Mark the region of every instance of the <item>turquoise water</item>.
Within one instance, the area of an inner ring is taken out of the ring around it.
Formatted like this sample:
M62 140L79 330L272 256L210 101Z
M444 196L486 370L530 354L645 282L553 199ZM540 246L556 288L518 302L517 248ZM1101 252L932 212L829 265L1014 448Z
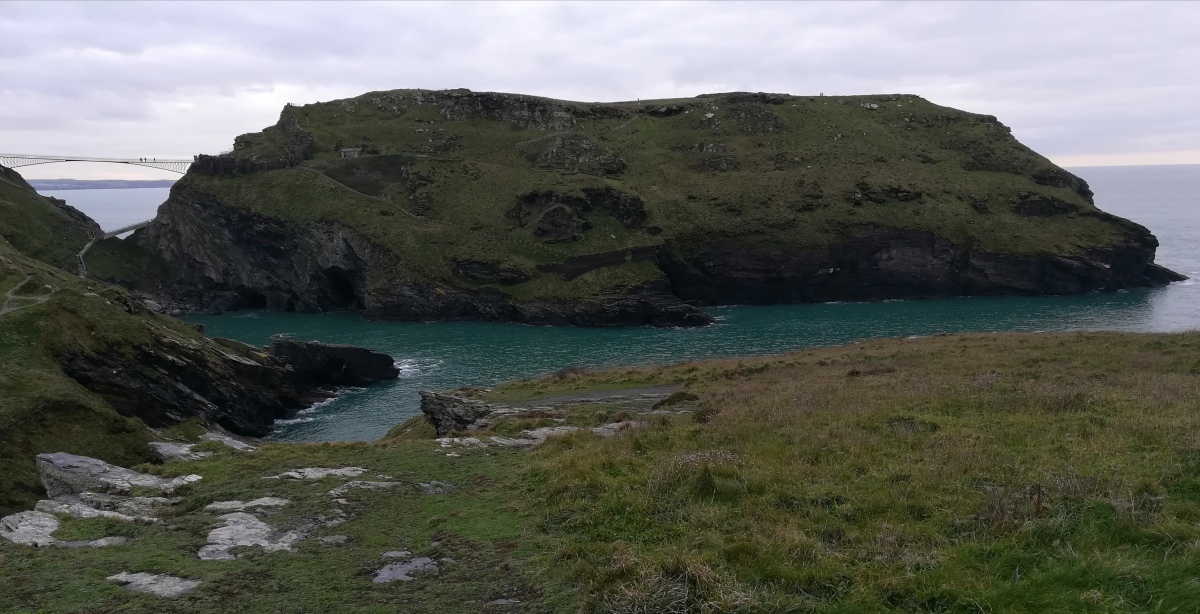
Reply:
M776 353L878 337L900 337L948 332L1097 330L1172 331L1200 329L1200 283L1190 280L1164 288L1066 297L937 300L875 303L713 308L720 323L701 329L571 329L484 323L420 323L370 322L348 314L317 315L262 312L245 312L190 319L205 324L209 333L264 345L274 333L291 333L295 338L361 345L391 354L403 371L399 380L341 395L289 421L278 422L276 438L291 440L370 440L382 436L388 428L419 412L417 390L488 384L550 372L566 366L595 367L609 365L674 362L679 360ZM1091 183L1099 207L1148 226L1161 240L1157 262L1200 280L1200 166L1072 169ZM67 193L68 201L90 214L87 204Z

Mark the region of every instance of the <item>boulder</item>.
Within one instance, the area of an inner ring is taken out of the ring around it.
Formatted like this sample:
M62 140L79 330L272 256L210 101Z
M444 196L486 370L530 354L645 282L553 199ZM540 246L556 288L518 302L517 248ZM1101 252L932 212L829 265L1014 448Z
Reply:
M525 409L490 404L479 400L466 398L450 394L424 390L419 392L421 396L421 409L426 419L436 430L438 437L445 437L456 431L464 431L485 428L501 416L522 413Z
M302 468L285 472L274 476L268 476L263 479L323 479L327 477L356 477L367 471L367 469L358 467L345 467L341 468Z
M165 461L175 460L188 461L192 461L201 460L210 457L214 453L207 451L193 451L194 444L188 444L172 442L151 442L150 445L158 455L161 458Z
M268 349L271 354L287 361L290 365L297 381L310 385L353 386L364 386L381 381L398 377L399 373L391 356L356 346L294 341L286 339L275 339Z
M114 492L126 494L135 486L169 493L182 486L203 479L198 475L189 475L173 478L165 478L141 473L106 463L97 459L60 452L38 455L35 460L43 483L50 498L55 498L65 495L75 495L86 492Z
M229 512L238 511L243 511L249 508L278 507L289 504L290 500L274 497L264 497L246 502L238 500L215 502L208 505L203 509L210 512L217 511Z
M203 560L231 560L238 558L230 551L236 547L260 547L266 552L291 551L294 544L304 538L304 532L292 531L280 534L276 530L253 515L243 512L235 512L218 517L224 525L211 531L207 538L208 544L199 550L198 557Z
M58 540L52 537L53 532L59 528L59 519L51 514L38 511L23 511L0 519L0 536L16 544L36 546L48 546L57 544Z
M197 580L188 580L164 574L134 573L123 572L105 578L110 582L117 584L130 591L153 594L162 597L173 598L194 590L202 583Z

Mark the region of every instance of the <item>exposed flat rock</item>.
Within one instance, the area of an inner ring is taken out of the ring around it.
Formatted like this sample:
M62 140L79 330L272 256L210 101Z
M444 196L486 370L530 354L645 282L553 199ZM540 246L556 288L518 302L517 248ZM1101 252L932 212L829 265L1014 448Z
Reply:
M197 580L189 580L164 574L134 573L123 572L105 578L110 582L117 584L128 590L156 595L161 597L172 598L177 597L193 590L200 586L201 582Z
M598 404L615 404L632 411L650 411L654 405L680 390L678 385L584 392L545 398L514 405L495 404L457 394L432 391L420 391L422 412L427 422L433 426L440 438L445 438L456 432L460 433L488 429L501 419L508 417L518 417L529 412L552 411L567 406Z
M215 441L235 450L245 452L253 452L257 451L257 447L251 445L232 437L218 433L212 432L207 432L200 436L202 441Z
M423 493L432 495L448 493L454 489L454 485L448 482L433 481L426 483L419 483L419 487L422 489Z
M53 532L58 529L60 523L57 517L49 513L38 511L23 511L0 519L0 536L16 544L35 546L48 546L55 545L60 541L52 537Z
M655 402L666 398L680 389L680 385L664 385L658 386L581 392L536 399L516 404L514 406L527 408L542 407L551 407L565 405L594 404L621 402Z
M193 461L202 460L212 456L214 453L207 451L193 451L194 444L190 444L171 442L151 442L150 445L163 460L170 461L174 460L185 461Z
M23 511L0 519L0 537L17 544L40 547L56 546L61 547L105 547L127 543L127 538L118 536L108 537L87 541L63 541L53 537L53 533L59 528L60 522L55 515L41 511Z
M522 431L522 437L518 438L495 436L485 438L469 437L444 437L436 439L441 447L484 448L492 446L505 447L534 447L541 444L550 437L564 435L579 431L589 431L602 437L611 437L624 430L641 426L642 422L632 421L623 421L595 427L580 427L567 425L548 427Z
M135 486L169 493L182 486L203 479L198 475L188 475L169 479L142 473L109 464L93 458L59 452L48 454L39 454L36 459L40 475L48 494L52 499L64 495L73 495L85 492L100 492L113 491L126 494Z
M66 515L81 519L94 518L107 518L130 522L140 521L147 522L155 522L154 518L142 516L132 516L112 511L100 510L79 502L70 502L54 500L40 500L35 506L35 511L59 515Z
M316 541L323 543L337 545L345 544L348 540L348 536L344 535L330 535L322 537L316 539Z
M259 547L267 552L290 551L295 544L306 536L301 531L290 531L282 534L253 515L245 512L234 512L217 518L225 524L209 532L207 539L208 544L199 550L198 557L204 560L232 560L237 557L230 551L236 547Z
M84 492L74 496L66 495L57 498L56 500L69 502L76 501L98 510L111 511L130 516L155 517L159 508L179 504L183 499L178 497L169 498L163 497L135 497L89 492Z
M411 574L420 573L438 573L439 569L436 563L430 557L419 557L409 561L391 563L378 570L373 580L374 583L384 583L396 581L411 581L417 579Z
M342 468L303 468L289 471L273 476L268 476L264 479L321 479L329 477L356 477L369 470L357 467L344 467Z
M342 497L351 491L356 489L377 490L387 489L400 484L399 482L387 481L356 481L348 482L341 486L336 487L328 492L329 495L335 497Z
M273 497L263 497L252 501L244 502L239 500L215 502L208 505L203 509L210 512L217 511L229 512L242 511L250 508L273 507L277 507L289 504L291 500Z

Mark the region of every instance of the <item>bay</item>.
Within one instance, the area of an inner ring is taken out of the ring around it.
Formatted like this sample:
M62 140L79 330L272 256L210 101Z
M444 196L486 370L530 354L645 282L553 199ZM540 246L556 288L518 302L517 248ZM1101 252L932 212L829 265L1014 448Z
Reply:
M265 345L273 334L366 346L391 354L402 371L400 379L361 390L349 391L290 420L277 422L277 440L376 440L394 425L420 412L418 390L489 384L546 373L570 366L587 367L677 362L682 360L771 354L880 337L901 337L961 332L1097 330L1168 332L1200 329L1200 165L1144 167L1094 167L1070 169L1090 182L1099 208L1148 226L1161 241L1157 262L1193 278L1164 288L1060 297L981 298L846 304L724 307L710 310L720 322L702 329L591 329L538 327L489 323L410 323L366 321L353 314L311 314L248 312L188 318L205 326L208 333ZM60 197L95 217L117 212L112 204L92 206L74 190ZM135 210L130 199L126 217L153 214L153 209ZM93 190L97 192L151 192L147 190Z

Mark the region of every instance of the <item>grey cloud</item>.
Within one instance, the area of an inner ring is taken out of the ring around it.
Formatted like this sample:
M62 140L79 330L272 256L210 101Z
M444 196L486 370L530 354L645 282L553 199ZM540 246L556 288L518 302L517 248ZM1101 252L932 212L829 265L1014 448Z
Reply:
M874 3L398 3L7 3L0 19L0 150L94 153L184 154L225 149L236 134L272 124L284 102L304 103L384 89L462 87L598 101L694 95L712 91L754 90L809 94L916 93L944 105L997 115L1031 146L1049 155L1195 149L1200 133L1192 106L1200 88L1200 5L1189 3Z

